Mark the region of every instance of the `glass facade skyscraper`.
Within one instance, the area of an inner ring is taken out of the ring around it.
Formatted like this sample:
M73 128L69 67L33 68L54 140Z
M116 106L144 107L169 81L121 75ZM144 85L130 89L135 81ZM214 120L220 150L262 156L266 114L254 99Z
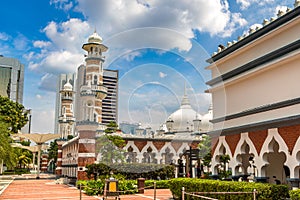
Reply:
M12 100L19 103L23 103L23 97L24 77L24 65L20 63L17 59L0 56L0 95L3 96L8 97Z

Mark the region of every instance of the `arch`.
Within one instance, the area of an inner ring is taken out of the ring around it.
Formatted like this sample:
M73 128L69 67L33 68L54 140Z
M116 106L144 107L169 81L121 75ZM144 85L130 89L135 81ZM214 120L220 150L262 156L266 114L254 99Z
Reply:
M274 137L273 137L271 141L267 144L268 148L269 151L264 153L263 156L266 161L266 163L262 168L262 172L265 176L269 177L269 182L271 183L275 183L275 180L285 184L287 176L286 175L284 165L287 159L287 157L285 153L280 151L280 146L278 142L276 141Z
M176 152L174 148L171 144L172 143L169 142L165 143L165 145L161 148L160 153L161 157L163 157L163 155L166 151L166 149L169 149L170 152L169 153L173 154L172 163L177 163L177 161L179 157ZM166 161L164 160L162 159L162 161ZM166 154L165 156L167 156Z
M158 154L158 151L151 141L148 141L146 145L143 148L141 152L142 157L143 155L142 162L148 162L150 161L152 163L157 163L157 159L156 158Z
M94 85L97 85L98 83L98 77L99 76L95 75L94 75L93 79L94 77L93 81Z

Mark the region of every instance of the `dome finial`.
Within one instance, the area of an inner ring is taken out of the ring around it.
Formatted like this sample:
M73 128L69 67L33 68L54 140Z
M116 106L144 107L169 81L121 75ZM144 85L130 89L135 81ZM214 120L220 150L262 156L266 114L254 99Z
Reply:
M181 102L181 106L188 105L186 106L190 106L190 104L187 94L186 90L187 92L186 86L186 82L184 82L184 95Z
M186 81L184 81L184 96L186 96Z

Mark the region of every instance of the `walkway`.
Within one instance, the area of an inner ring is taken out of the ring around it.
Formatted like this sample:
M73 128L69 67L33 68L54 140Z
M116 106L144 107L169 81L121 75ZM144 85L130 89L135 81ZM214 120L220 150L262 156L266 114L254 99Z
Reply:
M80 193L77 188L55 183L55 180L42 179L36 180L38 179L29 179L27 180L14 180L0 195L0 200L61 200L80 199ZM121 200L146 200L153 199L154 190L145 190L145 194L125 195L120 196ZM169 189L159 189L157 191L156 200L167 200L171 199L172 195ZM88 196L82 193L82 200L90 200L103 199L100 197L96 197Z

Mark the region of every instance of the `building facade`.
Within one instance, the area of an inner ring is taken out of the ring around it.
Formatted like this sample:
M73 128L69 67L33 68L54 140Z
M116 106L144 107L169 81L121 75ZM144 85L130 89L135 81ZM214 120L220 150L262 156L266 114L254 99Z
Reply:
M214 139L212 167L213 174L217 176L220 163L220 156L226 154L231 157L227 169L232 171L233 176L247 176L251 179L273 183L275 178L282 183L290 182L299 186L300 169L299 165L300 125L300 94L299 90L300 80L298 76L300 72L300 39L299 35L300 27L300 2L296 0L294 9L279 10L276 18L265 19L262 25L252 29L245 35L239 37L238 41L228 42L227 46L220 45L218 49L208 61L210 65L206 68L211 70L212 79L206 83L210 86L209 91L212 95L214 117L213 118L214 130L210 132Z
M5 57L1 55L0 56L0 95L6 97L7 97L14 101L22 104L23 102L23 98L24 78L24 65L20 63L17 59Z
M57 133L61 133L61 137L65 139L70 135L73 137L79 135L75 125L75 122L86 121L91 121L99 123L98 131L104 130L106 124L112 121L118 122L118 70L103 69L104 57L102 54L108 49L104 44L103 46L101 37L95 32L89 37L88 42L81 47L87 52L84 65L80 65L77 70L77 73L69 74L61 74L58 79L56 103L55 130Z

